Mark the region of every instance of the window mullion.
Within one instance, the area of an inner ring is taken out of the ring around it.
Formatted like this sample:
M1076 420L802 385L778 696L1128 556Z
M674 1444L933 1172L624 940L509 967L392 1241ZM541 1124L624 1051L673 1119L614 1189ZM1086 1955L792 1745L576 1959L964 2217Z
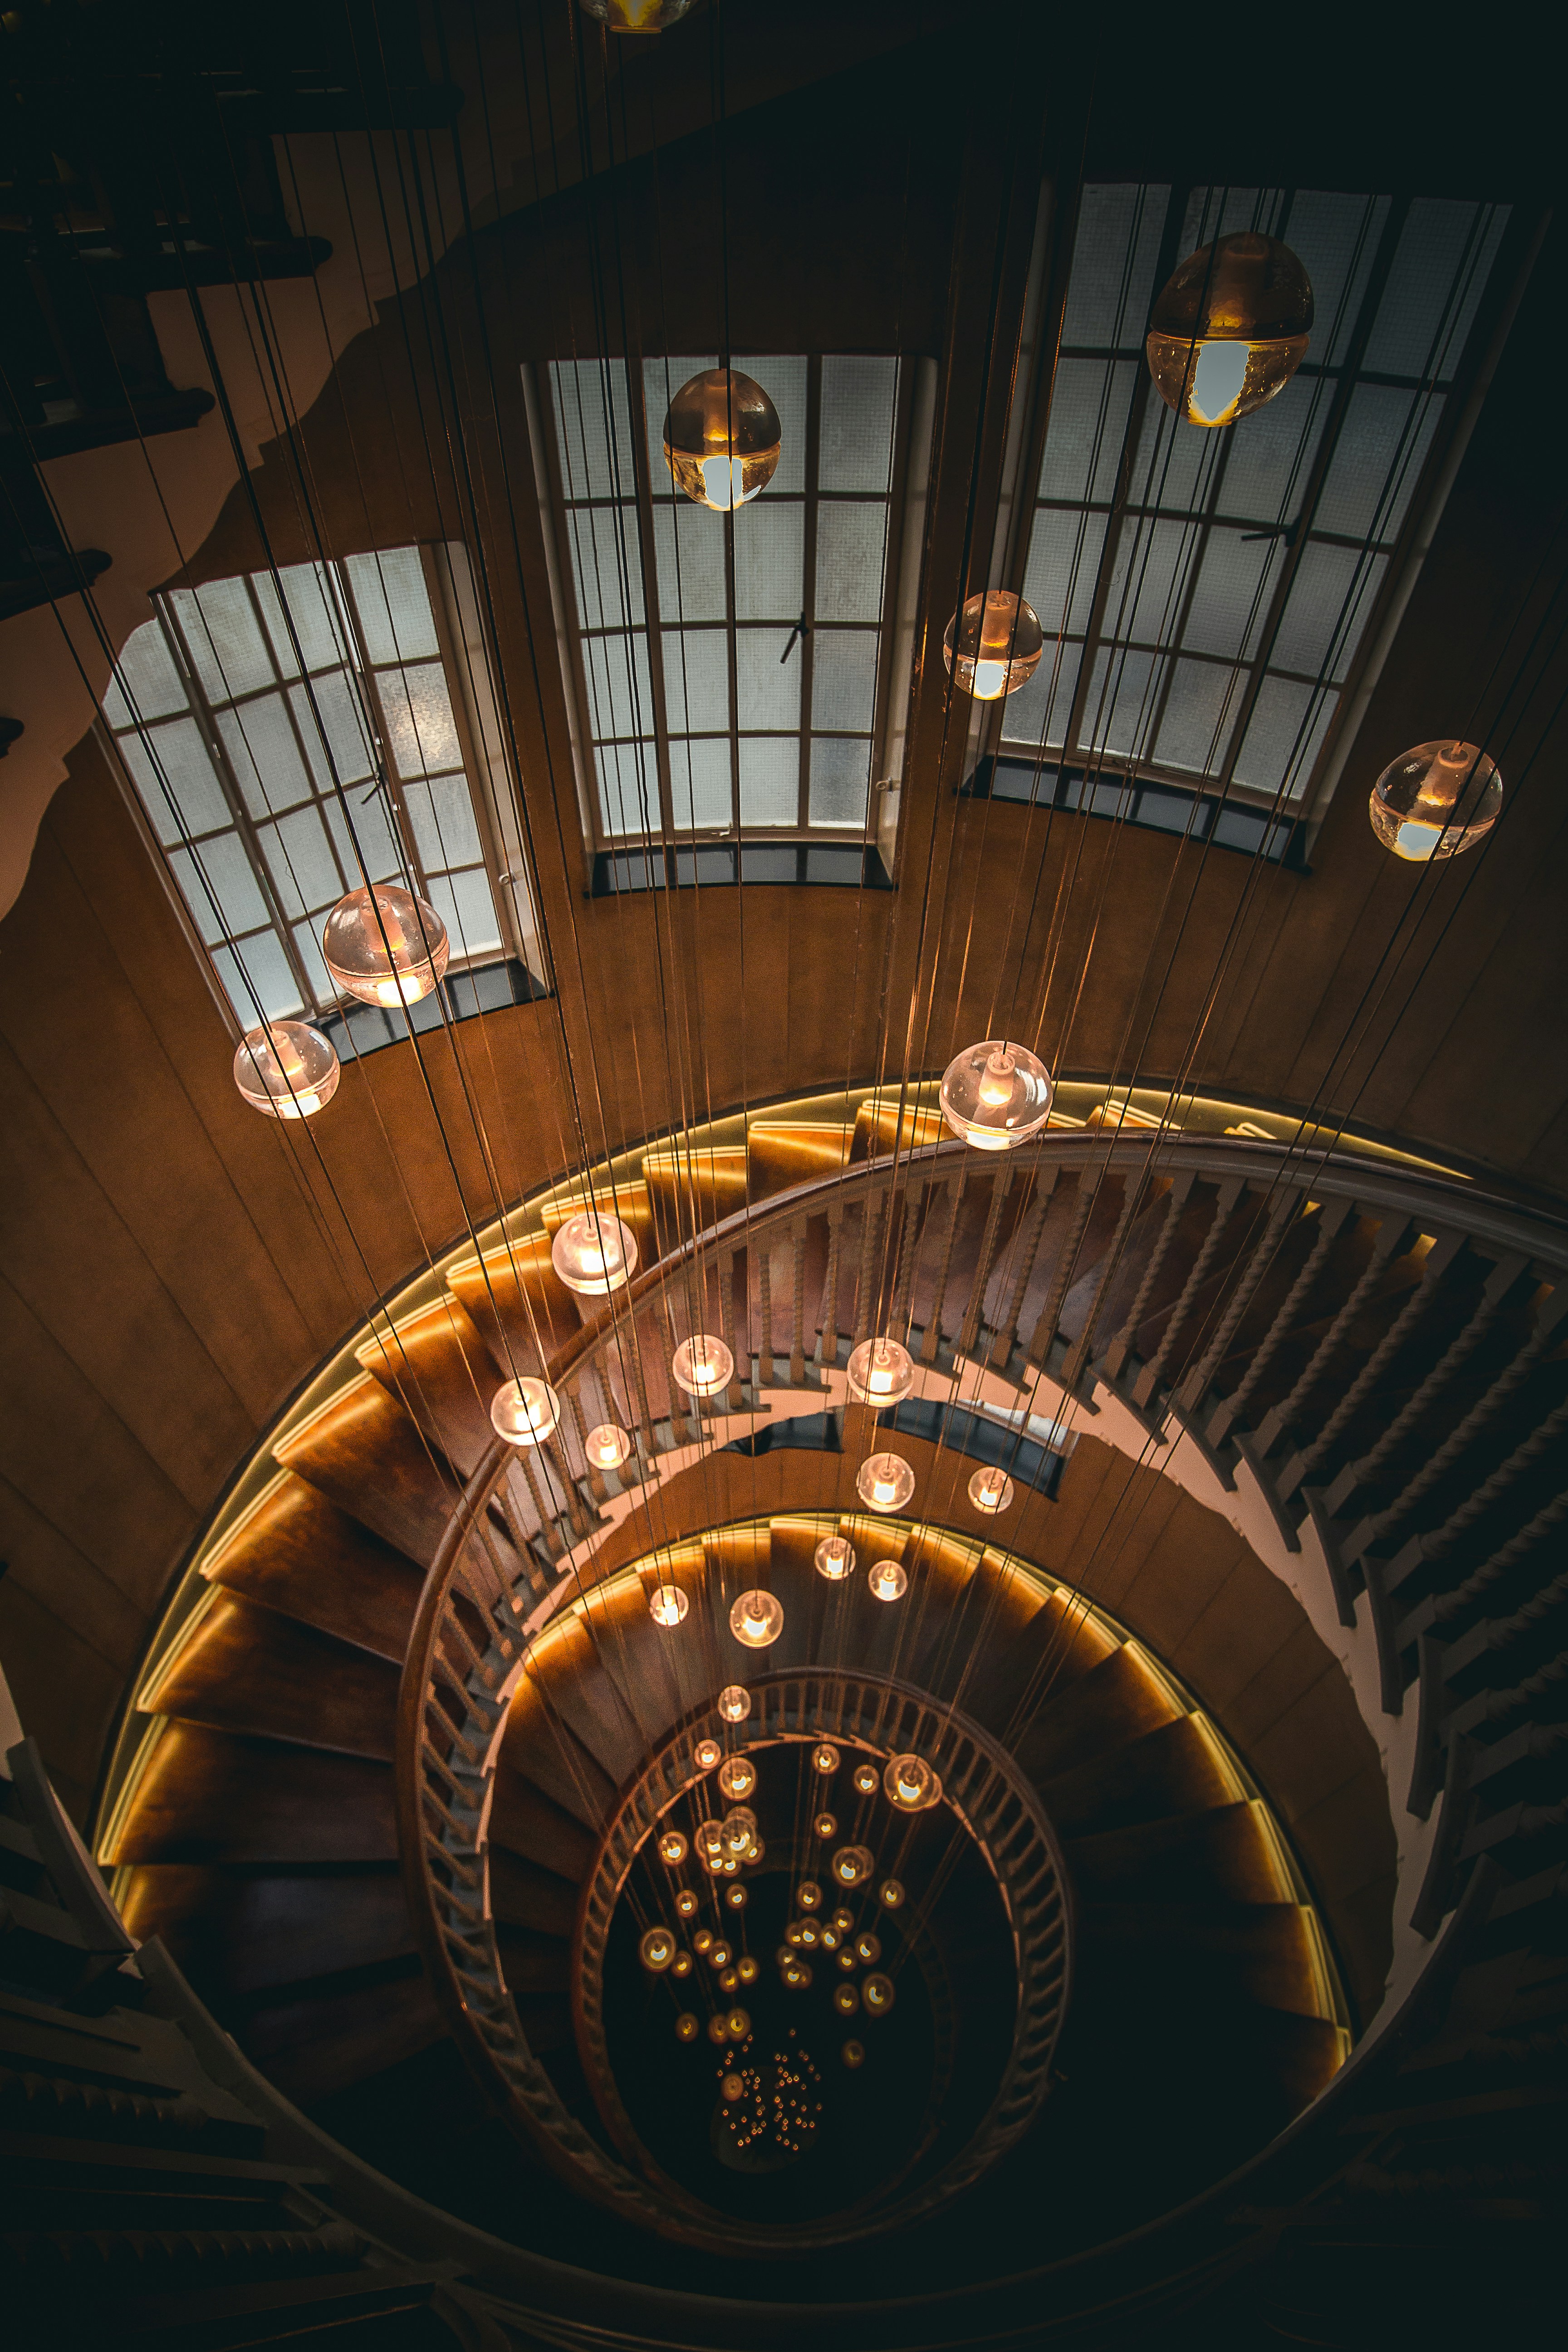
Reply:
M643 590L650 698L653 707L649 719L656 753L661 836L668 842L675 831L670 765L669 733L662 652L662 629L649 460L644 373L640 357L628 353L625 362L628 391L628 422L633 473L632 509L637 526L637 554ZM636 635L627 612L628 635ZM672 511L672 536L677 522Z
M807 359L801 631L795 648L800 656L800 714L797 825L803 833L809 829L814 640L817 528L819 503L822 368L821 354L813 352Z

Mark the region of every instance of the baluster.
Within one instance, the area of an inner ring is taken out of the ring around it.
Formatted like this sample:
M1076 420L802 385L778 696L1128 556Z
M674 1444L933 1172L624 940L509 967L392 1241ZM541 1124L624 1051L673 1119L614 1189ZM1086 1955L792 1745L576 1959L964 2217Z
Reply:
M1237 1390L1218 1407L1208 1426L1209 1444L1217 1447L1242 1414L1264 1372L1291 1330L1296 1311L1308 1296L1334 1238L1352 1213L1353 1203L1342 1199L1330 1203L1321 1213L1319 1228L1304 1264L1249 1361Z
M504 1472L494 1492L503 1520L519 1558L523 1574L532 1582L534 1575L533 1558L530 1538L525 1530L510 1486L509 1475Z
M960 1330L956 1352L966 1359L973 1349L976 1338L982 1333L984 1298L995 1254L1003 1210L1011 1188L1011 1170L1005 1166L992 1170L992 1198L972 1286L969 1303Z
M947 1189L952 1203L934 1287L929 1319L921 1348L921 1361L929 1366L937 1364L942 1339L942 1317L963 1188L963 1173L949 1181Z
M734 1360L734 1368L726 1392L726 1402L731 1412L738 1412L743 1407L743 1396L739 1358L736 1349L736 1320L734 1311L734 1274L737 1254L733 1250L725 1252L721 1260L719 1270L721 1336Z
M861 1260L857 1292L854 1344L860 1344L872 1335L872 1309L875 1287L876 1246L880 1228L884 1195L879 1191L867 1190L863 1204Z
M1264 1458L1281 1441L1299 1410L1325 1370L1393 1257L1398 1253L1413 1228L1409 1218L1394 1217L1381 1221L1368 1263L1289 1395L1266 1415L1257 1433L1254 1449L1258 1459Z
M822 1298L822 1320L815 1359L825 1370L837 1364L838 1338L837 1328L837 1299L840 1246L844 1210L842 1201L835 1198L827 1209L829 1240L826 1270Z
M581 1538L591 1532L593 1522L584 1509L577 1486L557 1433L541 1450L553 1467L562 1490L565 1511L574 1536Z
M1440 1279L1463 1246L1463 1236L1447 1234L1435 1241L1426 1256L1420 1277L1411 1296L1317 1436L1291 1460L1278 1488L1283 1500L1303 1484L1370 1393L1430 1303Z
M479 1577L472 1543L466 1549L463 1560L458 1563L455 1579L460 1580L496 1631L496 1642L505 1656L510 1657L516 1650L509 1632L503 1629L496 1613L505 1606L512 1591L511 1579L498 1549L495 1531L483 1514L474 1526L489 1571L488 1578Z
M1108 1347L1102 1369L1107 1381L1117 1381L1132 1349L1158 1278L1173 1239L1183 1210L1196 1177L1190 1171L1180 1171L1173 1180L1166 1198L1164 1217L1137 1290L1125 1318Z
M1099 1276L1079 1339L1070 1347L1060 1375L1064 1388L1074 1389L1089 1361L1098 1318L1109 1286L1121 1265L1122 1249L1142 1197L1142 1172L1136 1170L1125 1178L1122 1207L1109 1246L1101 1258Z
M637 1438L638 1449L645 1464L651 1463L657 1451L642 1354L642 1338L637 1317L634 1311L625 1325L628 1343L626 1350L630 1360L635 1410L637 1416Z
M1074 1213L1063 1242L1048 1292L1027 1350L1027 1360L1042 1368L1047 1360L1076 1259L1093 1206L1100 1169L1082 1166L1075 1172L1076 1198Z
M759 1386L772 1386L775 1379L771 1280L771 1244L765 1237L757 1246L756 1256L758 1281L758 1316L761 1348L757 1360L757 1379Z
M807 1227L804 1217L796 1220L791 1230L793 1251L794 1315L790 1363L790 1384L799 1388L805 1381L805 1271Z
M1299 1191L1288 1190L1278 1196L1268 1213L1263 1233L1254 1245L1211 1343L1198 1365L1178 1387L1177 1401L1185 1411L1195 1411L1228 1350L1232 1340L1265 1273L1273 1259L1287 1227L1299 1210L1302 1196Z
M920 1209L910 1190L907 1175L903 1197L898 1273L896 1277L890 1328L896 1333L908 1333L915 1265L920 1244L921 1218ZM893 1192L889 1187L889 1215L893 1213Z
M522 1447L516 1450L537 1516L539 1537L548 1555L553 1559L559 1546L553 1525L553 1514L549 1505L534 1456L536 1448Z
M1010 1300L996 1335L990 1360L993 1370L1005 1370L1017 1341L1018 1320L1032 1273L1047 1213L1061 1170L1058 1162L1042 1163L1035 1171L1035 1196L1031 1204Z
M1429 1626L1449 1623L1480 1598L1568 1516L1568 1490L1563 1490L1546 1503L1532 1517L1457 1587L1434 1598L1425 1608L1416 1611L1398 1635L1401 1648Z
M1434 1560L1446 1555L1467 1529L1505 1493L1518 1476L1554 1443L1568 1424L1568 1400L1564 1400L1482 1483L1448 1517L1442 1527L1413 1539L1394 1562L1384 1581L1391 1591L1422 1560Z
M1193 1267L1168 1319L1153 1358L1143 1367L1132 1389L1133 1402L1145 1406L1152 1397L1184 1324L1211 1271L1213 1263L1245 1188L1245 1178L1227 1179L1219 1187L1210 1224Z

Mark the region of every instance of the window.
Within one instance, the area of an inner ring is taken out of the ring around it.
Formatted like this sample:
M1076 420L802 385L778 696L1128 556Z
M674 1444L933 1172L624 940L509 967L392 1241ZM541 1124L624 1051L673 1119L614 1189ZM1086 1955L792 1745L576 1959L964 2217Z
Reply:
M331 906L363 879L401 881L430 900L448 928L453 968L523 953L533 931L525 898L510 904L498 887L500 863L486 850L502 813L491 803L494 712L475 709L475 638L458 593L444 632L442 578L462 591L447 551L406 547L282 570L241 575L157 597L155 615L125 643L102 711L238 1019L332 1015L340 1001L322 958L320 935Z
M1477 202L1315 193L1112 184L1084 189L1023 586L1048 640L1039 670L1005 709L1003 767L1013 753L1013 791L1026 793L1040 749L1063 762L1225 789L1227 798L1305 813L1325 764L1325 748L1440 430L1508 218L1508 207ZM1237 427L1212 432L1176 422L1150 383L1142 342L1152 295L1180 257L1219 234L1253 226L1284 238L1303 259L1314 286L1316 317L1308 357L1291 386Z
M589 822L597 846L644 839L814 836L863 842L885 690L884 627L903 404L900 363L890 356L739 357L733 364L765 385L780 415L784 446L777 471L763 494L729 520L677 495L662 452L662 421L671 395L689 376L718 363L711 356L645 360L639 376L617 360L552 363L549 404L558 541L565 551L574 625L563 632Z

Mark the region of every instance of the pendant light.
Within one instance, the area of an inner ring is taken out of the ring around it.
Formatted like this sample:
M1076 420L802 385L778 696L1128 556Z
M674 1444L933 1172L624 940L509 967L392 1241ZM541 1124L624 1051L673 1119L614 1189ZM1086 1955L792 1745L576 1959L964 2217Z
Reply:
M829 1580L842 1580L852 1575L856 1563L856 1554L853 1547L844 1536L835 1533L825 1536L815 1549L814 1564L818 1574Z
M964 1049L946 1068L940 1090L941 1109L951 1129L976 1149L997 1151L1014 1149L1041 1130L1048 1117L1055 1087L1045 1064L1027 1048L1004 1041L987 1040Z
M598 1424L588 1433L584 1444L585 1456L591 1465L602 1471L617 1470L630 1458L633 1449L629 1434L616 1423Z
M532 1377L523 1377L504 1382L494 1394L489 1410L491 1423L497 1433L509 1444L518 1447L541 1445L557 1426L560 1415L559 1397L545 1381Z
M895 1559L887 1559L874 1564L868 1572L868 1587L874 1598L884 1602L892 1602L901 1598L908 1589L908 1575L900 1563Z
M968 1481L968 1496L975 1509L986 1515L996 1515L1009 1508L1015 1497L1014 1481L998 1465L989 1465L976 1471Z
M994 701L1016 692L1032 676L1043 655L1043 629L1031 605L1011 592L994 590L972 595L949 623L943 640L944 661L956 684L977 701Z
M938 1802L942 1794L942 1781L932 1767L917 1754L906 1753L892 1757L885 1769L883 1779L884 1790L890 1802L901 1811L914 1812L929 1810Z
M907 1349L895 1339L880 1334L858 1344L851 1351L847 1363L847 1381L850 1394L858 1401L879 1408L895 1405L910 1394L914 1385L914 1364Z
M1378 840L1401 859L1418 864L1453 856L1478 845L1493 828L1500 810L1504 784L1495 762L1480 748L1466 742L1442 739L1416 746L1388 766L1378 778L1369 800L1370 822Z
M728 1388L734 1371L734 1356L722 1340L711 1335L699 1332L679 1343L673 1354L671 1369L676 1384L688 1395L697 1399L708 1398Z
M899 1511L911 1497L916 1484L914 1471L906 1459L889 1451L871 1454L862 1463L857 1475L857 1488L863 1501L872 1509L881 1512Z
M622 35L654 35L685 16L693 0L578 0L584 14L610 32Z
M781 455L782 428L776 409L767 393L751 378L737 371L715 368L691 378L674 394L666 415L663 436L665 455L678 488L691 500L718 512L731 511L755 498L772 478Z
M637 1244L628 1227L616 1217L591 1210L566 1218L553 1234L551 1251L552 1266L563 1284L579 1296L604 1297L625 1286L637 1263Z
M742 1593L733 1604L730 1615L731 1634L745 1646L761 1649L774 1643L782 1632L784 1620L783 1606L773 1593L758 1589Z
M679 1624L689 1612L689 1598L679 1587L661 1583L656 1586L649 1597L649 1613L655 1622L664 1628L670 1629Z
M1153 306L1145 346L1151 373L1162 397L1179 418L1205 428L1227 425L1261 407L1286 386L1305 356L1314 313L1311 285L1300 258L1278 239L1246 230L1224 236L1189 256L1173 273Z
M432 993L447 969L450 945L445 923L428 903L397 885L385 884L350 891L333 908L323 929L322 947L328 971L340 991L384 1008L410 1006Z
M319 1030L301 1021L272 1021L247 1031L236 1052L233 1067L236 1086L246 1103L277 1119L297 1120L310 1118L331 1099L340 1083L341 1066L334 1047Z
M730 1685L721 1689L717 1701L717 1710L723 1720L733 1723L746 1719L752 1712L752 1700L750 1692L742 1685Z

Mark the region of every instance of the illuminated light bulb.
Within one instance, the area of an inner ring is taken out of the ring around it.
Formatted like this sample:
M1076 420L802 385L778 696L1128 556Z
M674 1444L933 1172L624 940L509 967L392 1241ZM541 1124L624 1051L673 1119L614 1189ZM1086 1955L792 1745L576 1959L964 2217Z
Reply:
M308 1023L276 1020L247 1030L234 1055L233 1075L237 1090L250 1107L283 1121L308 1118L322 1108L335 1094L342 1076L339 1057L330 1041Z
M676 2035L680 2042L689 2043L698 2039L700 2029L698 2017L687 2011L677 2017L675 2028Z
M950 1129L975 1149L995 1151L1013 1150L1039 1132L1047 1125L1055 1085L1043 1061L1025 1046L999 1040L985 1040L966 1048L948 1066L940 1087L940 1108Z
M813 1823L815 1835L826 1841L829 1840L837 1834L838 1825L836 1818L832 1813L825 1811L817 1816Z
M604 1297L625 1286L637 1265L637 1244L628 1227L616 1217L592 1209L566 1218L553 1234L551 1250L552 1266L565 1286L579 1296Z
M857 1487L862 1500L871 1508L884 1513L900 1509L911 1497L915 1487L915 1473L906 1459L889 1451L868 1455L857 1473Z
M868 1574L868 1585L873 1597L881 1601L892 1602L902 1597L908 1588L908 1575L900 1562L889 1559L874 1564Z
M835 1952L838 1950L841 1939L838 1932L830 1921L821 1924L820 1936L821 1948L826 1951Z
M685 1860L689 1850L689 1841L679 1830L671 1828L661 1833L658 1843L658 1850L661 1859L671 1867L677 1866Z
M782 1633L784 1619L784 1608L775 1596L766 1591L756 1589L742 1594L733 1604L730 1615L731 1631L736 1639L748 1648L758 1649L771 1645Z
M914 1753L896 1755L888 1764L883 1774L884 1788L890 1801L904 1811L918 1811L928 1810L939 1801L942 1791L941 1779L930 1765Z
M1286 387L1307 352L1314 311L1311 285L1300 260L1281 241L1249 230L1225 235L1188 257L1173 274L1153 306L1145 346L1150 371L1161 396L1179 418L1207 429L1227 425L1260 408Z
M681 19L692 4L692 0L578 0L584 13L611 33L631 36L651 36Z
M447 969L450 947L446 926L432 907L400 886L384 884L351 891L332 908L322 932L322 950L329 974L341 992L385 1009L416 1003L433 992Z
M665 456L678 487L690 499L719 512L731 511L755 497L773 477L781 455L782 428L776 409L767 393L751 378L736 370L716 369L704 372L685 383L672 398L665 417L663 437Z
M776 1964L782 1968L792 1963L794 1957L794 1952L789 1943L787 1942L778 1947L775 1952Z
M837 1769L840 1760L839 1750L829 1742L820 1742L813 1748L811 1760L814 1769L820 1774L829 1775Z
M726 1759L720 1769L718 1777L719 1786L725 1796L733 1801L744 1800L757 1785L757 1770L748 1757L735 1754Z
M813 1912L819 1908L824 1899L820 1885L813 1879L802 1880L796 1891L796 1902L803 1911Z
M863 1762L856 1768L853 1777L853 1784L858 1793L863 1796L873 1794L878 1785L879 1777L875 1767L868 1762Z
M853 1348L845 1369L849 1393L858 1401L879 1407L893 1406L908 1396L914 1387L915 1370L911 1355L900 1342L885 1336L876 1336Z
M676 1957L678 1948L674 1935L664 1926L655 1926L646 1932L640 1940L639 1954L642 1964L649 1972L659 1973L668 1969Z
M859 1990L852 1982L842 1982L835 1988L833 1998L834 2006L840 2014L847 2016L853 2013L859 2005Z
M861 1845L847 1845L837 1850L832 1860L832 1874L838 1885L851 1887L864 1883L869 1876L874 1865L874 1857L869 1849Z
M885 1974L872 1973L867 1977L861 1988L861 1999L868 2013L874 2016L885 2015L895 2003L895 1989L891 1979Z
M901 1882L889 1876L879 1890L879 1899L883 1907L892 1911L901 1906L905 1899L905 1891Z
M722 1340L711 1335L700 1332L679 1343L671 1361L672 1375L678 1386L688 1395L697 1399L708 1398L728 1388L734 1370L734 1356Z
M840 1907L832 1914L831 1924L841 1936L849 1934L854 1926L854 1916L847 1909Z
M705 1956L710 1967L717 1972L721 1972L731 1965L733 1956L731 1947L721 1939L716 1939L710 1946Z
M815 1949L819 1946L822 1931L820 1925L814 1919L807 1918L796 1923L796 1933L794 1940L801 1948Z
M748 2011L738 2006L731 2009L725 2021L729 2037L732 2042L743 2042L751 2032L751 2021Z
M863 1932L855 1939L854 1951L858 1960L867 1967L874 1967L881 1957L882 1948L879 1938L872 1932L868 1930Z
M843 2043L841 2053L842 2063L850 2070L857 2070L864 2063L865 2053L863 2045L857 2040L851 2039Z
M852 1574L856 1564L856 1555L852 1545L842 1535L829 1534L819 1542L814 1554L814 1563L817 1572L828 1580L841 1580Z
M744 2083L740 2074L731 2072L724 2074L721 2084L721 2095L728 2101L735 2102L741 2099L744 2092Z
M726 1813L721 1825L721 1832L723 1850L728 1856L739 1859L748 1853L755 1841L758 1826L755 1814L746 1806L736 1805Z
M715 1939L711 1930L705 1927L696 1931L692 1937L693 1948L700 1954L706 1954L710 1948Z
M979 701L994 701L1017 691L1032 676L1043 656L1043 629L1031 605L1011 592L994 590L971 596L950 621L943 640L944 662L956 685Z
M705 1738L695 1744L693 1754L695 1762L704 1771L710 1770L721 1763L722 1752L718 1742L710 1738Z
M723 2012L717 2012L708 2020L707 2029L708 2036L715 2045L721 2045L729 2039L726 2018Z
M781 1971L783 1981L790 1990L804 1990L808 1988L813 1980L813 1972L810 1964L793 1956Z
M616 1423L601 1423L589 1432L584 1443L584 1454L590 1465L601 1470L616 1470L629 1459L633 1451L632 1442L627 1433Z
M996 1515L1009 1508L1015 1498L1014 1481L997 1465L989 1465L975 1472L968 1482L969 1497L975 1509L986 1515Z
M1372 827L1381 844L1405 861L1421 863L1454 856L1479 845L1491 830L1500 814L1504 787L1496 763L1479 748L1466 742L1443 740L1416 746L1388 766L1377 779L1368 803Z
M698 1896L691 1889L682 1889L676 1896L675 1906L679 1916L689 1918L694 1915L698 1907Z
M734 1723L746 1719L752 1712L752 1697L748 1690L738 1685L730 1685L721 1691L717 1702L717 1710L724 1721Z
M676 1626L686 1617L689 1607L689 1596L678 1587L659 1584L649 1596L649 1612L655 1622L666 1628Z
M542 1379L526 1376L505 1382L493 1394L489 1413L497 1435L516 1447L541 1445L557 1426L560 1415L560 1402L554 1391Z
M753 1957L748 1955L743 1957L737 1962L736 1972L742 1984L750 1985L756 1980L758 1974L758 1963Z
M725 1899L728 1906L738 1910L743 1908L748 1899L748 1892L743 1885L738 1883L726 1889Z
M676 1955L671 1966L671 1974L678 1978L685 1978L691 1973L693 1966L692 1955L684 1951L679 1951Z

